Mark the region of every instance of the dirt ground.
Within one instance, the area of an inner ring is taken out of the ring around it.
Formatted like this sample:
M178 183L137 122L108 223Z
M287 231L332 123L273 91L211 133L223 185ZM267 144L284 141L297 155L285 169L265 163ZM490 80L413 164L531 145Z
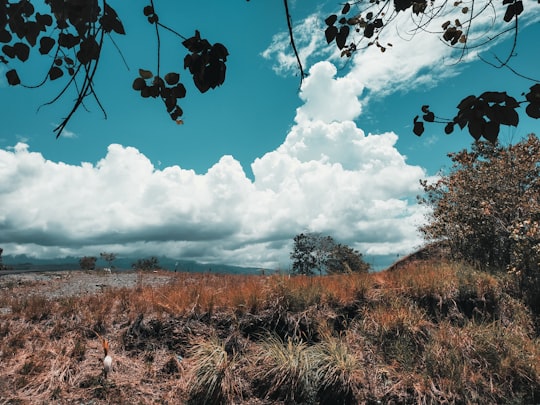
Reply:
M29 294L44 295L48 298L57 298L99 293L108 288L132 288L141 283L145 285L160 285L165 284L174 278L175 273L160 271L160 272L144 274L132 271L121 271L108 273L100 270L93 271L72 270L74 271L54 271L11 274L0 275L0 292L9 290L11 294Z

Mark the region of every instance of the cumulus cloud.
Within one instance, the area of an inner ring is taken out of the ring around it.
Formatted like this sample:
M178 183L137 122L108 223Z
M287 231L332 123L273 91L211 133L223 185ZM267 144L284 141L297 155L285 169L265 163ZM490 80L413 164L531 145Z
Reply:
M370 255L386 255L398 252L405 253L421 243L415 228L423 221L424 211L414 202L419 190L418 179L427 176L422 168L409 165L396 148L397 134L365 134L352 120L362 112L357 95L363 86L350 78L336 78L336 68L327 62L313 66L300 94L304 103L297 111L295 122L282 145L252 162L253 180L247 177L238 161L231 156L224 156L203 175L179 166L157 168L136 148L114 144L110 145L104 158L94 164L69 165L48 160L24 142L0 152L0 228L0 243L7 253L22 253L39 256L98 254L101 250L141 256L153 254L240 265L288 268L293 236L301 232L321 232ZM340 94L339 100L328 104L328 96Z

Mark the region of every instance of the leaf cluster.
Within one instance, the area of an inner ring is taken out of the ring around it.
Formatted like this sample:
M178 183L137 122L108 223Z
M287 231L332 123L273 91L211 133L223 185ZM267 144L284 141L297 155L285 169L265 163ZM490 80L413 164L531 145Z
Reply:
M180 73L174 72L167 73L162 79L160 75L160 44L159 29L163 28L184 39L182 44L190 53L184 57L184 69L189 69L196 87L202 93L222 85L225 81L226 67L225 63L229 54L225 46L219 43L211 44L208 40L201 38L200 32L196 30L194 36L186 38L161 23L152 1L150 5L144 7L143 12L149 23L155 25L158 42L158 50L157 61L158 69L157 76L147 69L139 69L139 76L134 81L132 86L134 90L139 91L143 98L155 98L160 97L164 102L166 109L172 120L179 124L183 124L183 120L179 118L184 114L182 109L177 103L177 99L186 97L186 87L180 82Z
M55 130L59 136L72 116L89 96L94 97L104 113L103 108L94 90L93 79L96 72L101 52L104 36L113 33L125 35L125 29L116 11L104 0L101 7L98 0L80 1L46 0L45 4L49 6L51 13L36 12L31 0L21 0L16 2L0 1L0 42L4 43L0 57L0 62L7 64L16 59L22 63L30 60L31 49L39 45L38 52L43 56L49 56L51 63L40 83L32 87L40 87L48 81L53 81L63 77L66 72L69 77L67 84L48 105L58 100L70 86L75 86L78 96L69 114ZM6 73L7 82L12 86L23 85L16 68L11 68ZM83 83L75 82L78 76Z
M518 108L523 104L527 104L525 111L528 116L536 119L540 118L540 84L535 84L530 88L523 101L519 101L505 92L486 91L479 96L470 95L466 97L457 105L458 113L450 120L437 118L428 105L422 106L422 119L426 122L436 122L445 124L445 133L450 134L454 131L456 124L461 129L467 128L471 136L476 140L483 138L493 143L497 141L501 125L518 127L519 119ZM417 115L413 121L413 131L417 136L421 136L425 130L423 121Z
M139 91L142 97L146 98L150 97L155 98L160 97L163 101L167 111L172 119L181 125L183 121L179 119L183 114L182 108L177 103L177 99L186 97L186 88L180 81L180 74L173 72L167 73L163 78L157 75L155 76L150 70L139 69L139 76L133 82L132 86L134 90Z
M187 68L193 76L194 83L201 93L204 93L211 88L213 89L223 84L225 79L226 69L225 63L229 54L224 45L220 43L210 44L207 40L200 37L200 33L196 29L194 37L184 40L182 44L192 53L185 56L184 61L184 68Z

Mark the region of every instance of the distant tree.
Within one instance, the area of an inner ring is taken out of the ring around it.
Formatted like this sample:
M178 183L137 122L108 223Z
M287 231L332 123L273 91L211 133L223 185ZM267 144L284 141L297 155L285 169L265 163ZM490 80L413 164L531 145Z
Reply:
M449 155L454 163L450 172L442 176L435 183L421 182L427 195L420 201L433 208L428 224L422 227L422 231L429 240L445 240L455 257L472 262L484 269L497 268L508 269L511 273L519 275L521 282L528 291L538 290L540 295L540 140L534 135L530 134L528 138L508 147L496 146L486 142L476 142L470 151L465 150Z
M159 269L159 261L157 257L153 256L149 258L139 259L134 263L132 264L132 268L136 270L149 271Z
M0 248L0 270L4 270L3 260L2 257L3 250L4 249Z
M79 260L79 264L82 270L94 270L96 266L96 264L97 258L92 256L84 256Z
M292 268L294 273L308 275L314 274L315 270L319 270L319 274L326 273L367 272L369 269L369 265L363 261L362 254L344 244L337 244L331 236L325 236L315 233L302 233L294 237L294 241L293 250L290 255L293 262Z
M294 246L290 256L293 261L292 269L293 273L305 275L309 275L313 274L314 270L317 266L317 260L315 256L316 241L313 235L300 233L294 237Z
M115 253L111 253L104 252L100 253L100 257L108 263L108 267L111 268L112 268L112 263L116 260L117 256Z
M368 273L370 269L370 265L364 261L363 256L361 253L346 245L342 244L336 244L330 254L326 264L326 269L329 274L338 273Z

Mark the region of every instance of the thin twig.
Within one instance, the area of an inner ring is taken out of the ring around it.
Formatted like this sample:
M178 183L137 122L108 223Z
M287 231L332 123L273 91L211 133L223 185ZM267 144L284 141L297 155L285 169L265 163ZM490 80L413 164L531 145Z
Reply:
M291 46L292 46L294 53L296 57L301 76L300 85L302 84L303 80L306 76L304 72L303 67L295 42L293 32L292 21L290 13L289 14L288 0L284 0L284 4L287 21L288 28Z

